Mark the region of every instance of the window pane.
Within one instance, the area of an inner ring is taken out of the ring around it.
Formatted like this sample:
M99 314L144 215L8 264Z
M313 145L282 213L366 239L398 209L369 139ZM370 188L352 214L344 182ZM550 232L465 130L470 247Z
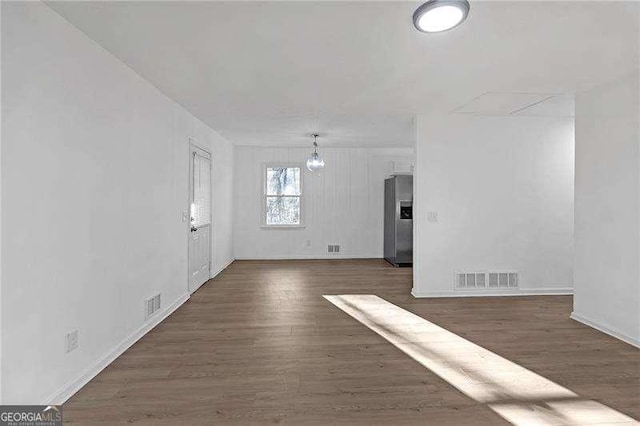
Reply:
M300 197L267 197L266 216L266 225L295 225L300 224Z
M267 195L300 195L300 167L269 167L267 170L267 177L266 175L267 183Z
M211 160L196 154L193 159L193 201L191 208L192 225L198 227L210 224L211 220Z

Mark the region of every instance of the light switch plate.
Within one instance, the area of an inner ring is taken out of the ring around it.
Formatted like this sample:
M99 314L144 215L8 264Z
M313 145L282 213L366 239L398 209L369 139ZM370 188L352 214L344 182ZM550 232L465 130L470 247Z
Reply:
M427 218L428 222L438 222L438 213L433 211L427 213Z

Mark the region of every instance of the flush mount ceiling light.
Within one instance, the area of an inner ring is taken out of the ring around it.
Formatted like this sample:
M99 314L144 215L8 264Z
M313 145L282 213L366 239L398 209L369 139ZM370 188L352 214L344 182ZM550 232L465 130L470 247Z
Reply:
M470 10L470 6L468 0L431 0L421 5L414 13L413 18L414 25L419 31L429 33L440 32L449 30L461 24L466 18Z
M312 172L318 171L324 167L324 161L319 155L317 151L318 146L317 141L318 134L311 135L314 139L313 145L314 147L314 151L309 158L306 163L307 168Z

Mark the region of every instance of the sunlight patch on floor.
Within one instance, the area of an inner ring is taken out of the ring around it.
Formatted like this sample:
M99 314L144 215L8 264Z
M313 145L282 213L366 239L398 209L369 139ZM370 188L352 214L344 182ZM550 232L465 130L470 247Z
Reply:
M559 425L614 424L640 424L630 417L600 403L582 398L575 393L527 369L434 324L375 295L325 295L324 298L378 334L425 367L471 398L486 405L509 422L519 425Z

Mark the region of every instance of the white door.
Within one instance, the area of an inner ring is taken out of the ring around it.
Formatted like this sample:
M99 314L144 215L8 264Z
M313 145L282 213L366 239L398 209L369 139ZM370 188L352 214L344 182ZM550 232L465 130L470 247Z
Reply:
M191 222L189 244L189 289L191 293L196 290L210 278L211 222L211 157L209 153L191 144L190 167L190 210Z

